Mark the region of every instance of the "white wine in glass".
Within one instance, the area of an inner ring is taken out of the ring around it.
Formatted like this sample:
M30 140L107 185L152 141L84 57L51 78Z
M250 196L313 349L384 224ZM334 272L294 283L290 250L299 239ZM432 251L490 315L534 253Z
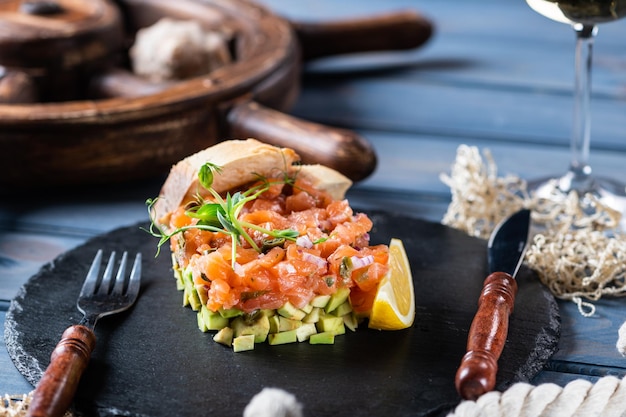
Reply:
M535 11L551 19L571 25L576 34L574 103L573 126L571 141L572 157L568 171L562 176L558 178L534 181L528 185L538 196L553 198L566 195L575 190L581 198L590 192L606 205L622 213L622 219L626 218L626 184L614 179L600 178L593 175L589 160L590 136L590 120L592 49L594 39L597 32L597 25L626 17L626 0L526 0L529 6Z

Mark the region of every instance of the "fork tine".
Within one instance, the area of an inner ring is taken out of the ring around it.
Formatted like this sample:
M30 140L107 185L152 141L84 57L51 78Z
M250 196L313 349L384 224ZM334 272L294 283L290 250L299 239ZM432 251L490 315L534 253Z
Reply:
M105 295L109 293L113 272L114 264L116 255L115 251L112 251L103 276L100 285L98 289L98 294Z
M112 292L114 294L123 294L126 272L126 268L128 253L125 251L122 256L116 277L114 286Z
M135 259L131 272L130 279L127 290L127 294L133 299L137 297L140 288L141 268L142 257L141 253L137 253Z
M94 294L97 283L99 270L102 260L102 251L100 248L97 252L91 265L87 275L80 293L80 297L90 294Z

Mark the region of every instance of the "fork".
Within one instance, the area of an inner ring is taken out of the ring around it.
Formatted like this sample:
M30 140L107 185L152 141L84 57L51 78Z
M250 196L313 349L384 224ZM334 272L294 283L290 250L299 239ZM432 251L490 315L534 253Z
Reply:
M34 391L28 410L27 416L38 417L51 417L62 416L68 408L75 394L81 375L87 366L96 343L94 329L97 322L101 317L121 312L131 307L139 294L141 271L141 253L137 254L127 283L126 277L126 269L128 254L124 252L116 275L113 280L116 253L112 252L101 280L98 279L103 254L102 250L98 250L89 270L77 301L77 308L84 315L79 324L71 326L65 330L60 341L51 354L51 361Z

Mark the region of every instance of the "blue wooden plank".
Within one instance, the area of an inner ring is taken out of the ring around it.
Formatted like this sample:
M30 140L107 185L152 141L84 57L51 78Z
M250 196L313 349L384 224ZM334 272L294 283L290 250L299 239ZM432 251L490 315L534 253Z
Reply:
M385 189L399 193L404 192L411 195L420 195L427 194L439 199L449 197L449 188L440 179L441 174L450 173L459 145L476 146L481 152L490 151L498 168L498 176L514 175L527 180L533 180L547 176L564 174L569 164L570 152L567 147L529 146L521 142L507 142L474 137L454 137L382 132L369 130L357 131L372 143L378 155L378 167L372 176L353 187L363 193L367 190L373 190L374 197L377 190ZM591 161L597 175L615 178L623 178L626 174L625 154L613 151L593 150L591 157Z
M586 318L579 314L576 306L570 302L559 302L562 318L562 333L559 348L553 359L561 371L565 370L574 373L590 373L592 369L596 369L597 375L610 374L626 375L626 360L617 350L616 345L619 327L623 324L626 319L623 313L626 306L626 299L605 297L595 303L597 312L592 317Z
M537 386L543 384L555 384L563 387L572 381L582 379L594 383L601 377L595 376L583 375L572 373L560 372L549 370L544 370L537 375L530 383Z
M58 236L45 236L29 233L19 232L21 233L0 233L0 300L7 301L12 299L26 280L38 272L42 265L51 261L61 254L81 243L84 239Z
M317 72L343 72L358 68L362 71L389 67L393 64L403 68L407 77L420 75L428 79L450 83L482 82L487 85L502 85L546 88L564 92L572 91L573 85L574 33L568 26L548 20L531 10L523 0L512 0L499 2L433 1L416 1L406 0L358 2L358 7L351 1L338 3L333 1L291 2L280 0L264 0L265 5L291 19L320 21L354 17L405 9L413 9L424 13L434 22L436 31L429 43L416 51L399 54L376 54L372 57L349 58L335 57L310 65L308 69ZM622 40L626 31L626 22L616 22L602 26L594 50L596 64L594 70L594 93L625 95L626 79L623 69L626 64L626 55Z
M81 188L79 193L75 190L59 190L50 195L40 196L46 204L33 204L31 200L22 196L6 196L0 207L0 230L14 231L18 230L41 234L61 235L70 237L87 238L120 227L148 220L146 199L157 197L164 178L156 178L146 182L123 184L117 184L95 188Z
M294 115L326 124L354 128L450 136L491 138L509 142L523 141L527 143L569 146L572 118L572 98L567 96L496 89L491 90L480 87L443 86L417 82L411 83L373 77L343 77L339 79L315 79L305 85L293 111ZM626 112L626 101L595 99L592 106L592 147L600 149L626 149L626 132L623 128L623 116Z

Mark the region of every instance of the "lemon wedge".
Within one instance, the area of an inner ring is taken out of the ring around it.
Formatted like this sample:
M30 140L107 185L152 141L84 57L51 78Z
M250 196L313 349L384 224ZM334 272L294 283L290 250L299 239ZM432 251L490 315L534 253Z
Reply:
M403 243L400 239L392 238L389 245L389 270L382 279L379 284L370 315L368 327L373 329L386 330L398 330L408 328L413 324L415 315L415 301L413 281L409 263Z

